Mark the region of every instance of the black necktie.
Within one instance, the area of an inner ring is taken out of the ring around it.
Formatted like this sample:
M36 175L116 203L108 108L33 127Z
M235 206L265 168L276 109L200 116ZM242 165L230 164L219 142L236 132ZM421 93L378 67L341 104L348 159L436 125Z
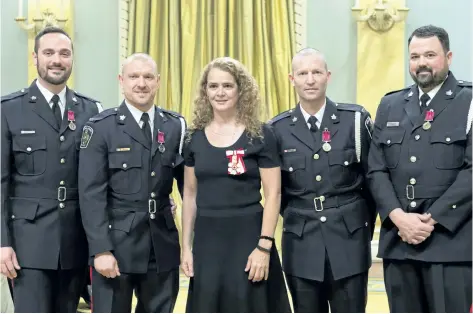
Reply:
M148 113L143 113L141 119L142 123L143 121L142 130L144 133L145 138L150 147L152 142L151 129L149 122L149 117Z
M423 113L427 108L427 103L430 99L430 96L426 93L425 93L420 97L421 105L421 112Z
M60 108L59 103L59 97L58 95L54 95L51 100L53 103L52 109L56 119L58 127L60 128L61 126L62 121L62 117Z
M318 131L318 128L316 122L317 122L317 118L314 116L310 116L308 120L308 124L310 124L310 131L314 133Z

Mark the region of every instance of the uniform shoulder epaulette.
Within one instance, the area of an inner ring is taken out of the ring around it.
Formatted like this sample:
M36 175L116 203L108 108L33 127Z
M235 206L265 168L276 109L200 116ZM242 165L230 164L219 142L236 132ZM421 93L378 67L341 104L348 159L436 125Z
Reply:
M294 109L290 109L290 110L285 111L279 114L270 120L268 122L269 125L271 125L285 118L290 117Z
M358 112L364 112L366 111L364 107L360 105L355 104L341 103L337 103L337 109L342 110Z
M95 103L99 102L100 103L99 101L94 99L90 97L80 93L74 90L75 91L73 91L75 95L79 96L79 97L90 101Z
M411 89L414 85L409 85L411 86L408 86L404 88L397 90L391 91L385 94L385 96L386 96L400 92L403 92Z
M118 111L118 108L111 108L105 110L93 117L89 119L89 121L94 122L96 122L104 119L112 115L116 115Z
M462 80L458 80L458 85L464 87L470 87L471 89L472 85L472 82Z
M166 113L173 116L177 118L183 118L183 116L177 112L159 107L159 109L165 113Z
M24 95L28 93L28 88L24 88L19 91L15 92L12 93L1 97L1 102L2 102L14 99Z

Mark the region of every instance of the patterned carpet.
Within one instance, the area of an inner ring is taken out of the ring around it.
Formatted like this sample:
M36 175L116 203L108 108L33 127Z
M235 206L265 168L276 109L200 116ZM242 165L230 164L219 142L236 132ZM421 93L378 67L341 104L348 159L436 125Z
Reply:
M384 282L382 276L382 264L374 263L370 271L370 275L368 285L368 298L367 313L388 313L389 311L386 295L385 296ZM180 289L174 312L175 313L184 313L187 295L187 292L189 281L187 277L181 273L180 278ZM81 300L78 311L83 313L90 312L83 300ZM133 299L133 309L137 300Z

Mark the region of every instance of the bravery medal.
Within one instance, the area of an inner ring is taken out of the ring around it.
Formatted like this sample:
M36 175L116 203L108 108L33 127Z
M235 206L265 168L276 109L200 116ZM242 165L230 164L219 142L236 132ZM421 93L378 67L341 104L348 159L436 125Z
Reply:
M331 136L330 132L326 127L322 133L322 140L324 143L322 146L322 147L325 152L329 152L331 150L331 146L329 143L331 140Z
M226 152L226 156L228 159L228 174L231 175L238 175L242 174L246 172L246 168L243 159L244 154L244 150L243 149L239 149L237 150L227 150Z
M165 134L159 130L158 129L157 139L158 145L159 143L158 149L160 153L164 153L165 151L165 145L164 147L165 139Z
M431 123L434 119L434 116L435 114L433 109L431 109L425 112L425 117L423 125L423 129L425 130L429 130L431 127Z
M75 115L74 111L70 110L68 110L68 116L69 126L68 124L69 129L73 131L76 130L76 124L74 123L75 121Z

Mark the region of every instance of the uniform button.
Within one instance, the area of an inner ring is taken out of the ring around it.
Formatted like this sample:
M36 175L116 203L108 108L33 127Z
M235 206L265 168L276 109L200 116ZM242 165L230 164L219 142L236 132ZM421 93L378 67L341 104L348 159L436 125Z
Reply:
M293 167L289 167L289 171L292 172L293 171Z
M65 208L65 204L64 203L60 203L59 206L61 209Z
M410 182L411 186L412 185L416 184L416 179L415 178L411 178L409 182Z
M60 185L65 185L65 181L60 181Z
M415 139L417 142L420 138L420 135L415 135Z
M417 159L416 156L412 156L411 155L410 160L412 163L416 162Z
M66 139L65 138L64 136L60 136L59 140L62 142Z
M449 138L448 136L446 139L446 142L450 142L451 140L450 136Z
M391 144L391 140L387 140L387 143L388 145Z
M156 195L153 191L151 194L151 198L154 198Z
M456 205L452 205L452 209L456 209L457 206Z
M368 226L368 222L365 222L365 226L367 227Z
M319 154L314 154L313 158L316 160L318 160L320 158Z
M320 182L322 179L323 178L319 175L316 176L316 181Z
M349 165L349 162L348 161L344 161L344 165L347 166Z
M109 225L108 228L111 229L112 227L112 225Z
M322 216L320 219L321 222L326 222L326 220L327 220L325 216Z
M125 163L124 162L122 166L125 170L127 168L127 164Z
M15 215L12 215L11 218L14 219L15 219Z
M414 208L415 206L416 208L417 203L414 201L413 200L410 204L410 206Z
M283 228L283 231L286 231L286 228Z
M61 164L64 164L66 162L65 158L61 158L60 161Z
M325 201L325 197L324 196L320 196L320 201L324 202Z
M152 178L153 177L157 174L153 171L151 173Z
M31 152L32 148L31 150L31 147L27 147L26 151L27 150L29 152Z
M175 163L173 161L171 165L172 165L173 168L175 165Z

